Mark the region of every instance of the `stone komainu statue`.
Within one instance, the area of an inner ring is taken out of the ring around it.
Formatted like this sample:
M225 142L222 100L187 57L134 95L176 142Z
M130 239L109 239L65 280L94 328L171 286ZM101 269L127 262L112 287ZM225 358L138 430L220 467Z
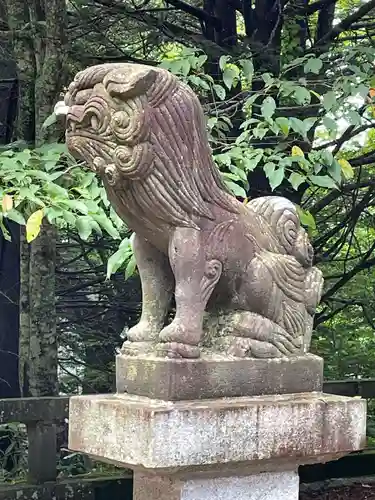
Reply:
M103 180L109 199L119 215L135 233L133 246L142 284L143 306L140 322L130 330L123 350L129 354L151 352L172 357L197 358L203 353L229 355L241 357L277 357L301 354L309 349L314 314L321 295L323 280L320 271L312 267L313 251L292 203L282 197L264 197L252 200L245 206L228 193L213 162L207 137L205 120L199 100L189 87L163 69L131 64L106 64L89 68L79 73L69 88L65 100L68 107L66 141L71 153L84 160ZM177 309L173 321L165 326L166 316L174 293Z

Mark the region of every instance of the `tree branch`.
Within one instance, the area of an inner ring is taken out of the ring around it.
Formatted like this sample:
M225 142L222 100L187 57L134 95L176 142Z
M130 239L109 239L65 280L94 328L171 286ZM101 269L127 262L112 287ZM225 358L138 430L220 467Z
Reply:
M352 279L355 275L364 270L375 266L375 258L367 260L375 249L375 242L373 244L365 255L364 259L356 266L352 270L347 273L337 282L329 289L324 293L322 297L322 302L328 299Z
M349 28L354 23L363 17L370 12L375 8L375 0L371 0L364 4L356 11L352 14L348 16L342 21L335 26L327 33L316 42L313 49L317 48L333 40L341 33Z
M209 14L202 9L193 6L181 0L166 0L167 3L191 15L204 22L208 23L212 25L217 29L221 29L221 23L219 19Z
M339 0L319 0L315 2L307 6L307 7L304 11L307 15L311 15L315 13L315 12L324 8L328 6L333 3L335 3Z

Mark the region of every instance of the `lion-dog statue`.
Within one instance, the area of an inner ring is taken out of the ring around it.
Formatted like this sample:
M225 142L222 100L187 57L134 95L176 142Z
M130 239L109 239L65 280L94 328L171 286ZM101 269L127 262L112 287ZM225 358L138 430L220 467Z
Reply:
M292 203L281 197L260 197L244 205L229 193L213 160L206 130L205 118L198 98L190 88L164 69L134 64L123 63L94 66L78 73L65 96L67 119L66 139L68 148L74 156L86 161L88 166L102 178L109 199L118 214L134 232L133 247L141 281L143 301L141 318L138 324L129 330L123 351L129 354L150 353L175 358L198 358L203 354L217 353L225 356L266 358L299 355L308 351L313 327L313 317L321 296L323 281L321 272L313 266L313 250ZM167 325L166 320L174 293L176 307L174 319Z

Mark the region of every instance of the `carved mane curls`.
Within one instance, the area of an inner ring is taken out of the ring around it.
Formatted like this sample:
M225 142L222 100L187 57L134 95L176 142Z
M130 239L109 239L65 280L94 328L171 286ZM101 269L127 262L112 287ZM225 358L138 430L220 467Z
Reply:
M216 205L230 212L237 212L235 200L226 190L219 173L212 159L203 111L198 99L191 89L180 81L170 73L160 68L125 63L123 64L109 64L91 67L79 73L69 88L65 101L70 106L74 105L79 96L93 89L95 85L101 84L114 103L113 110L121 106L134 117L135 110L143 120L145 129L141 135L143 141L137 143L134 139L120 144L122 156L115 155L114 165L110 165L111 178L116 183L110 187L128 211L138 218L156 223L158 219L173 226L196 226L194 219L202 217L213 219L212 207ZM126 193L122 192L121 185L126 182ZM130 166L127 170L120 160Z

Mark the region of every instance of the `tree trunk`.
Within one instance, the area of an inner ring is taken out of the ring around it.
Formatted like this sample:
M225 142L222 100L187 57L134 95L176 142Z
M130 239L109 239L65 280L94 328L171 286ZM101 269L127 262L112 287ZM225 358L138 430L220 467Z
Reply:
M21 272L21 300L20 371L22 396L44 396L58 394L57 365L57 347L56 324L55 293L56 234L55 228L45 223L37 239L30 245L24 240L26 236L22 235Z
M8 25L13 32L13 49L18 71L20 90L16 132L17 138L25 140L33 145L38 145L44 140L43 122L51 112L64 83L64 73L63 69L65 56L66 10L65 0L7 0ZM49 224L44 224L37 239L29 245L22 234L21 241L20 359L19 365L21 384L21 391L24 396L42 396L58 394L55 287L56 232Z

